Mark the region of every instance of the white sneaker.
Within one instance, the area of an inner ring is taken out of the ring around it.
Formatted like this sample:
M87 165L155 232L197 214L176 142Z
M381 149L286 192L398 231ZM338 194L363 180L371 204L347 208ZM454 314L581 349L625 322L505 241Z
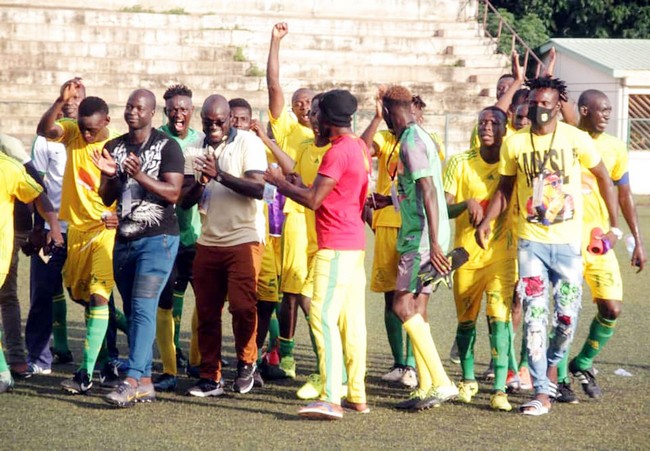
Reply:
M392 382L401 382L405 371L405 368L401 366L395 365L391 369L388 373L384 374L381 378L383 381Z
M32 375L48 375L52 373L52 372L51 368L44 368L42 367L37 364L33 363L29 362L31 363L28 363L27 373L31 376Z
M459 390L453 382L449 385L436 387L433 389L437 398L442 402L448 401L454 399L459 395Z
M402 376L400 382L405 386L412 389L418 385L418 382L416 370L412 367L407 366L403 370Z

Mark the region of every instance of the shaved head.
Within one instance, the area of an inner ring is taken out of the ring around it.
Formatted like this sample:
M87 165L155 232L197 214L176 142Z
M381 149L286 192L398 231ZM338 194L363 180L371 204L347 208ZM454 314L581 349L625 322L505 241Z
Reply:
M612 106L606 94L599 90L591 89L583 92L580 96L578 102L578 107L580 118L578 126L581 129L588 132L593 137L603 133L607 129L612 111Z
M140 130L148 128L151 128L152 119L155 113L156 102L155 95L150 91L146 89L137 89L131 93L127 101L124 113L124 119L129 127L129 131Z
M603 99L607 99L607 96L602 91L591 89L583 92L580 96L578 102L579 107L585 106L589 106L589 104Z
M315 92L308 88L300 88L294 92L292 96L292 103L294 103L299 98L304 96L309 98L310 100L314 98Z
M228 135L230 131L230 106L225 96L214 94L205 99L201 112L203 131L209 144L214 147L218 146Z
M310 128L311 126L309 119L309 113L311 106L311 102L315 94L311 89L305 88L301 88L293 93L291 104L292 110L298 121L302 126Z
M155 110L156 104L156 98L153 92L149 90L145 89L138 89L133 91L129 97L129 100L135 99L139 97L142 97L146 105L153 110Z

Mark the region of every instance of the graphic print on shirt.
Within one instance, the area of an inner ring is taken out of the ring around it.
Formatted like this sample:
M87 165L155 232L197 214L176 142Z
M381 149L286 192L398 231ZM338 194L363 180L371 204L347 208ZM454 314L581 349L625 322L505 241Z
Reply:
M122 200L119 204L117 213L120 218L119 227L120 234L126 238L140 234L146 229L153 226L160 226L164 216L165 208L157 202L153 202L154 195L145 190L139 183L126 174L123 169L123 164L129 153L125 143L121 142L114 150L114 158L117 164L119 177L125 181L122 194ZM161 151L169 139L162 139L153 143L149 148L142 151L139 156L141 160L141 171L157 181L161 163Z
M523 168L527 185L533 187L533 194L528 198L526 203L527 221L531 223L537 223L547 226L573 219L574 215L574 202L572 196L564 192L563 186L569 183L569 177L565 175L565 162L564 153L552 149L545 152L542 160L539 152L528 152L522 154ZM574 151L574 159L577 158Z

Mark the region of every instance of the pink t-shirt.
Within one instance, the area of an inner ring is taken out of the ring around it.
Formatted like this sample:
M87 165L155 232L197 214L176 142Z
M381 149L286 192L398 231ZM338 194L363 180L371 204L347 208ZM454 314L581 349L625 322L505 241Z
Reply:
M362 217L363 207L367 194L370 167L368 150L364 142L360 139L353 135L342 135L335 138L330 149L323 157L318 173L336 181L334 189L326 196L321 205L316 211L316 226L319 249L346 250L365 250L365 226Z

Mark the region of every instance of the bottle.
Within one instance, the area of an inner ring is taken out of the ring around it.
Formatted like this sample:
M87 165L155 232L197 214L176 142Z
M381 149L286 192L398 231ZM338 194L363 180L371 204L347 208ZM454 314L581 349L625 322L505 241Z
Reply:
M277 187L269 183L265 183L264 187L263 196L263 200L268 204L272 204L275 200L276 195L277 191ZM277 163L271 163L271 167L273 168L277 168L278 167Z
M636 244L634 236L630 234L627 234L624 238L624 240L625 246L630 257L632 257Z

